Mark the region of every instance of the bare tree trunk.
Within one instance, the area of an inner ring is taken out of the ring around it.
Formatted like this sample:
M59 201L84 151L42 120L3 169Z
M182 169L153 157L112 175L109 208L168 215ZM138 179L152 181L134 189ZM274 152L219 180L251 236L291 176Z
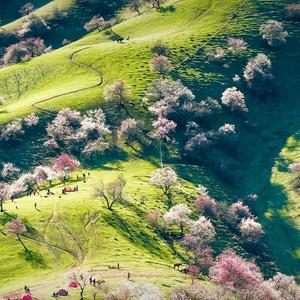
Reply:
M28 248L27 248L22 240L18 234L17 237L19 241L22 245L25 251L28 252L29 252Z

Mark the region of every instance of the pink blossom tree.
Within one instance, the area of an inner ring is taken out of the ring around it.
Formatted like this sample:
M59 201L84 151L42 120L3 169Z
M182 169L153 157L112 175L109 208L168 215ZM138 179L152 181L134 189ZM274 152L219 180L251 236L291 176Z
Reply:
M166 166L155 170L150 176L149 182L153 185L161 189L161 190L166 197L167 199L168 208L170 209L173 203L172 198L172 188L178 185L179 185L178 177L176 173L171 167Z
M282 23L274 20L268 20L268 21L260 26L259 31L262 37L262 39L266 40L267 42L270 46L277 47L285 43L286 43L286 39L288 35L287 31L284 31Z
M26 246L21 238L22 235L27 232L26 226L23 224L21 220L17 217L17 218L10 222L5 224L5 227L4 232L7 234L16 236L18 241L20 242L26 252L29 252L28 248Z
M72 273L69 277L70 282L69 285L70 288L79 288L80 292L80 300L84 300L84 295L86 288L88 284L89 277L87 273L77 270L77 271L72 272Z
M196 198L195 203L196 207L198 208L200 212L206 216L211 217L216 217L217 213L217 204L215 200L208 195L203 195Z
M165 224L163 219L163 215L161 211L159 210L153 210L149 212L146 217L146 220L157 229L164 228Z
M69 173L73 171L79 167L80 166L80 162L77 160L73 159L67 155L62 155L58 157L53 161L53 170L56 172L65 174L65 177L68 177Z
M211 279L217 283L222 285L234 292L237 292L243 295L248 295L259 284L263 282L263 278L257 266L253 263L245 260L240 257L234 252L230 250L226 250L217 257L215 262L209 271L209 275Z
M3 58L3 61L5 65L14 64L20 62L27 61L33 58L49 52L51 49L46 47L44 43L44 40L40 38L29 38L17 43L10 46L6 49L6 52Z
M109 29L116 24L117 24L117 20L116 19L106 20L103 17L99 16L94 16L93 18L84 25L84 29L89 32L95 30L96 28L99 32L102 30Z
M198 276L200 274L200 270L198 266L196 265L191 265L188 269L187 275L188 273L189 277L190 275L192 279L192 285L194 282L194 278Z

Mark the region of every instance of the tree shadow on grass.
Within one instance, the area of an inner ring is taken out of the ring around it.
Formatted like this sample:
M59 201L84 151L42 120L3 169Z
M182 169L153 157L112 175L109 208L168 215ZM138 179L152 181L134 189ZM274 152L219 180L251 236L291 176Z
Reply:
M143 249L143 250L147 250L150 254L157 256L155 257L163 258L164 254L153 237L144 231L141 227L135 226L126 221L115 211L110 214L104 214L103 217L104 221L110 226L114 228L118 233L129 241L136 246Z
M33 268L46 269L47 267L47 265L45 260L43 256L39 253L35 251L29 250L23 250L23 251L19 253L19 256L27 262L30 263Z

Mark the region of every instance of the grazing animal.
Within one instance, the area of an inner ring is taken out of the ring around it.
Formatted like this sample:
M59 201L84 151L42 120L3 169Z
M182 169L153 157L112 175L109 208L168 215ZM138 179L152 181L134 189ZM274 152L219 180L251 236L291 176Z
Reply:
M181 268L182 264L183 263L175 263L174 265L174 269L177 269L175 268L179 269L180 266Z

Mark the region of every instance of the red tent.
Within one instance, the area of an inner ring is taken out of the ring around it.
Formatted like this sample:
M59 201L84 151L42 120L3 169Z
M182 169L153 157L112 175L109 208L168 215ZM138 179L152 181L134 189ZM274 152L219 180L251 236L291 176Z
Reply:
M33 300L33 297L29 294L25 294L22 296L22 300Z
M76 281L72 281L71 283L70 281L69 287L72 288L77 288L78 287L78 283Z

